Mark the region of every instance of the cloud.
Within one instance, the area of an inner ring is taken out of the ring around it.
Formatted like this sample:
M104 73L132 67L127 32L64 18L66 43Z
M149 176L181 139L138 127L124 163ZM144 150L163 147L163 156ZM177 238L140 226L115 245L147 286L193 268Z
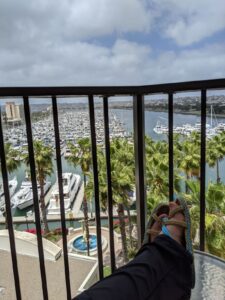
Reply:
M154 9L158 12L158 22L161 22L162 26L161 27L162 32L168 37L173 39L179 46L187 46L200 41L206 38L211 36L215 33L225 28L225 0L191 0L187 1L167 0L153 0L154 5Z
M193 50L184 50L178 53L171 51L166 51L160 54L156 55L149 46L138 44L122 39L117 39L112 47L107 47L84 42L77 42L54 47L49 46L45 48L39 47L34 53L30 52L25 56L13 50L7 52L0 50L0 57L2 57L0 64L0 86L32 86L71 85L75 86L84 85L137 85L168 82L172 82L219 78L225 76L225 45L213 45Z
M20 0L19 2L15 0L1 0L0 5L0 45L5 48L12 47L25 47L37 46L43 43L56 45L60 42L72 42L82 40L91 39L113 34L122 34L130 32L147 32L151 26L152 19L148 10L146 9L145 0L62 0Z
M166 0L152 0L150 7L147 0L55 0L20 0L20 2L13 0L1 0L0 5L0 86L63 85L133 85L218 78L225 76L225 44L215 44L203 46L198 45L197 49L186 49L182 47L179 51L160 50L160 44L156 53L151 43L151 33L158 30L159 34L172 38L180 45L189 45L224 27L223 10L225 3L214 0L213 8L210 0L205 0L206 8L199 12L200 3L203 6L203 0L197 1L190 0L187 5L184 1ZM206 22L206 18L201 11L204 11L206 15L212 22ZM160 41L163 46L166 50L166 40ZM111 37L110 43L106 43L104 38ZM133 40L138 40L143 42L130 42L131 36ZM217 14L217 23L213 16ZM210 18L209 11L213 12Z

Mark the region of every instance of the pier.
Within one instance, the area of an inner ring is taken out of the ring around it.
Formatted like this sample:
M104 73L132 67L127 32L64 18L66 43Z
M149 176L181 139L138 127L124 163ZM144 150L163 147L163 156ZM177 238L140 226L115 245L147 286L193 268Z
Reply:
M66 221L78 221L83 219L84 217L83 211L81 209L82 202L83 200L84 189L84 185L83 182L77 194L71 211L70 212L65 214L65 217ZM13 223L17 225L18 224L31 224L35 223L35 218L34 214L30 216L19 216L13 217ZM61 216L59 215L48 215L47 213L47 221L50 222L57 222L61 221ZM53 187L51 187L45 197L45 202L46 206L48 205ZM102 212L100 213L101 219L107 219L108 217L108 213L106 212ZM119 216L115 207L113 207L113 217L117 218ZM4 225L5 223L5 217L1 216L0 219L0 225ZM95 212L90 213L90 210L88 214L90 219L95 217ZM136 215L136 212L132 211L131 210L131 215ZM126 211L125 214L126 216Z

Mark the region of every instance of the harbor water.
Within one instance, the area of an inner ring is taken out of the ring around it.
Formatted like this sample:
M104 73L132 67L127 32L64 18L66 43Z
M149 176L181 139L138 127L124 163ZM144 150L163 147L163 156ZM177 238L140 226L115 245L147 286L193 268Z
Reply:
M151 136L155 140L166 140L168 139L167 135L162 135L156 134L153 130L159 120L160 123L167 126L168 124L168 113L164 112L157 112L145 111L145 134ZM111 112L118 117L119 120L121 121L126 132L132 134L133 130L133 110L117 109L112 109ZM195 125L198 122L200 122L200 117L195 115L174 114L174 126L181 126L185 124ZM22 163L19 169L10 175L9 178L12 179L15 175L18 181L18 185L17 190L20 188L21 182L25 179L27 167ZM63 173L64 172L69 172L81 174L80 167L76 168L72 165L61 155ZM214 168L210 168L206 167L206 182L213 181L215 182L216 178L216 171ZM22 210L17 209L13 209L13 216L25 216L27 212L31 210L30 206L29 208ZM225 159L220 162L220 166L221 180L225 184ZM53 161L54 167L54 171L51 176L47 179L53 184L55 183L57 174L56 161ZM61 222L55 222L50 224L50 228L55 228L61 226ZM17 226L21 230L25 229L27 225L23 224ZM81 225L77 222L77 224L72 225L76 227ZM223 118L219 121L225 123L225 119ZM210 123L209 118L206 122ZM67 225L69 226L69 221Z

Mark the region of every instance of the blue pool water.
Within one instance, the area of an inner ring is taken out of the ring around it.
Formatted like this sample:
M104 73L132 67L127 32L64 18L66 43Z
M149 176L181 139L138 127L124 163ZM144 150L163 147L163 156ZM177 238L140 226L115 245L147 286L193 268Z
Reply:
M85 251L87 250L87 245L84 240L83 237L84 236L79 236L81 237L76 238L73 243L73 246L76 250ZM91 250L95 249L97 246L97 240L96 235L90 235L89 241L90 249Z

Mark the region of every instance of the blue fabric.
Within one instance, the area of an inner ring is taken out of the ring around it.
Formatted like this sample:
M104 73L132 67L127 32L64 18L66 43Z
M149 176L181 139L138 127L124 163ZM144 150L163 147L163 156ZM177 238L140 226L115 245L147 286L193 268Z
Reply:
M164 234L169 237L171 237L171 235L169 231L165 225L164 226L163 224L162 229L163 234Z

